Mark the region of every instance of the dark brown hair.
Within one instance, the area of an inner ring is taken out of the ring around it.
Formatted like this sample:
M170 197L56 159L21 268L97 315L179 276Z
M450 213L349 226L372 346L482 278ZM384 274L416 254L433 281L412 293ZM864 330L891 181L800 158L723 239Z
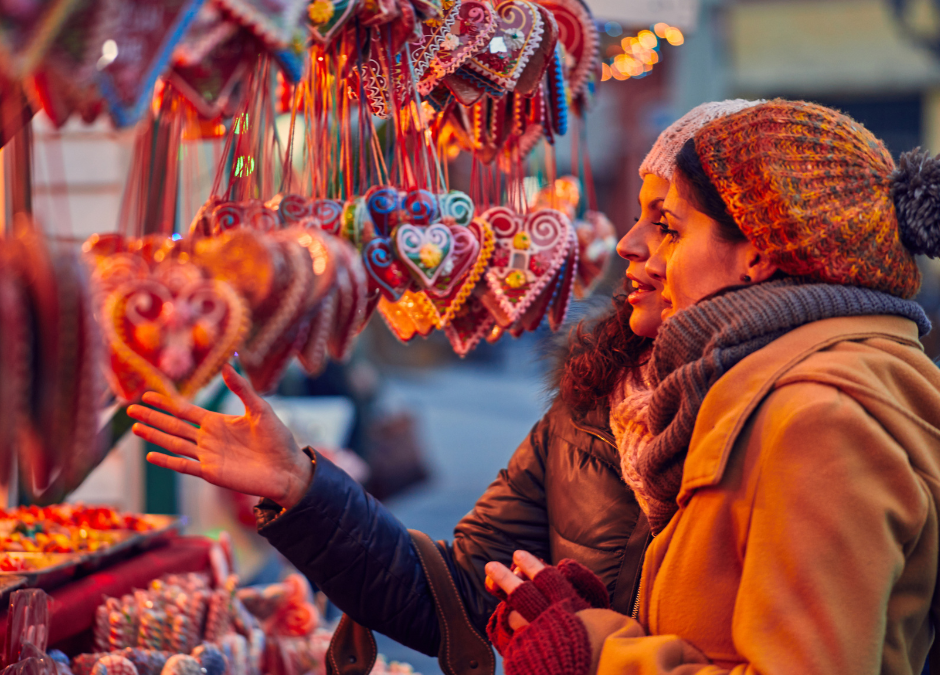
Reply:
M695 148L694 139L689 139L683 146L676 158L676 178L681 195L693 204L695 208L711 218L718 224L720 237L730 243L742 242L747 240L729 212L717 189L706 173Z
M560 396L575 417L582 416L605 402L614 390L624 370L641 365L646 357L653 340L636 335L630 328L629 321L633 309L626 299L626 288L613 295L611 309L592 325L583 319L569 334L568 348L560 383Z

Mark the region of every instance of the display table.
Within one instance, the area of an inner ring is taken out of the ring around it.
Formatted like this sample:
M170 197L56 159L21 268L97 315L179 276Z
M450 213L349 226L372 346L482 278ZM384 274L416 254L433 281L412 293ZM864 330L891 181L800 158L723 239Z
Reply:
M49 645L54 646L89 632L95 620L95 610L101 604L103 596L117 597L130 592L133 588L145 588L151 580L167 574L177 574L210 570L209 553L214 541L201 537L173 536L164 544L70 582L51 591ZM0 636L6 636L7 610L4 606L0 619Z

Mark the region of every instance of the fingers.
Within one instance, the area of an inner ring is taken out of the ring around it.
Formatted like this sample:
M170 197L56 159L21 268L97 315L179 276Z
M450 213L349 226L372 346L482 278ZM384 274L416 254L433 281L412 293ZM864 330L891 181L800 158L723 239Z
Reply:
M518 612L514 611L510 613L508 619L508 623L510 627L513 631L517 631L522 628L528 625L530 623Z
M146 441L150 442L178 455L194 458L198 458L198 449L196 445L191 442L139 423L135 423L132 427L133 433Z
M525 551L519 550L514 553L513 560L518 567L525 575L529 579L533 579L538 572L545 568L545 565L537 558L531 554Z
M486 565L485 569L488 577L500 588L508 595L517 587L523 583L523 581L502 564L497 562L491 562Z
M179 419L140 405L128 406L127 415L134 419L178 437L192 441L196 441L197 428Z
M171 398L155 392L147 392L142 396L142 401L147 404L161 409L175 416L198 425L201 425L206 416L210 413L204 409L197 406L186 401L180 397Z
M181 473L191 475L202 478L202 468L199 462L182 458L169 456L161 453L151 452L146 455L146 460L152 464Z
M228 387L243 403L249 412L258 413L262 411L264 402L254 390L249 381L237 373L237 371L229 363L225 363L222 369L222 376L225 383Z

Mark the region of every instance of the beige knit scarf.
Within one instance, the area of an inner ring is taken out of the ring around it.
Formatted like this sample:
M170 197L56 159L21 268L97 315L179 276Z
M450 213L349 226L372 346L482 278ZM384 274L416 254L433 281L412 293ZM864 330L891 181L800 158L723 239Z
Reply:
M652 384L649 378L649 370L646 362L642 365L627 370L610 397L610 426L615 438L620 457L621 468L623 479L633 491L644 513L649 514L649 502L651 498L637 469L637 463L653 436L648 427L648 410L652 394Z

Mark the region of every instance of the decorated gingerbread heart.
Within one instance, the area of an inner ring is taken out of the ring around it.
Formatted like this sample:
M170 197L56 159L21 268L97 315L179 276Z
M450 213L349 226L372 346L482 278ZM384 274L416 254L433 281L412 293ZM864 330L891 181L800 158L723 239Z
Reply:
M574 222L579 248L579 256L575 281L575 296L580 298L590 294L597 282L602 278L617 245L616 230L605 214L597 211L586 211L583 220Z
M540 4L554 15L559 31L559 42L563 45L570 64L567 75L567 79L573 99L582 94L593 72L597 67L600 46L599 33L590 12L585 4L579 0L540 0Z
M560 212L549 209L541 209L523 216L505 207L494 207L480 216L494 228L495 248L486 277L488 293L505 315L509 323L500 322L504 327L516 322L553 277L568 253L571 226L567 217Z
M364 267L369 279L369 289L378 291L391 302L397 302L413 283L406 267L395 257L391 240L383 237L377 237L367 244L362 253Z
M403 224L396 229L394 236L395 250L399 259L409 270L417 282L424 288L434 286L442 272L446 263L450 260L454 245L453 234L447 226L440 222L426 227L420 227L409 224Z
M328 234L335 235L339 235L342 227L343 204L339 201L330 199L319 199L313 201L311 205L310 223L318 227Z
M555 53L556 44L558 39L558 27L551 12L541 5L535 4L542 19L543 34L541 39L517 81L513 91L524 96L530 96L540 84L545 73Z
M440 214L440 210L437 196L428 190L413 188L404 193L401 197L401 216L404 221L416 225L428 225L438 221Z
M218 4L224 8L228 14L250 31L269 49L284 49L289 45L296 29L305 19L303 15L307 7L307 1L300 0L215 0Z
M248 328L249 314L246 304L229 284L214 280L204 280L180 289L176 294L154 278L127 282L116 289L107 297L102 318L103 330L111 352L109 380L116 395L126 401L135 401L148 389L168 395L179 394L190 397L211 379L236 350Z
M442 17L423 21L420 25L420 38L411 41L409 47L412 69L417 82L419 92L423 95L433 89L434 83L425 82L425 76L429 74L429 68L432 61L438 54L447 38L451 34L457 19L462 0L448 0L444 5L444 12Z
M308 375L315 376L322 372L328 359L327 343L333 328L336 310L336 292L333 288L315 310L312 316L306 344L301 348L297 356L302 367Z
M453 73L473 55L486 45L496 29L496 15L491 6L478 0L465 0L459 6L455 6L457 10L455 19L448 31L444 30L438 51L432 55L418 85L419 92L424 96L430 93L443 78ZM427 28L425 34L427 40Z
M359 4L357 0L315 0L309 5L308 15L311 26L310 36L320 45L327 46L332 42L334 38L345 26L347 22L358 8Z
M477 345L493 328L495 321L493 317L480 300L477 294L473 292L461 309L456 314L444 330L446 336L450 342L455 353L463 357Z
M543 20L537 6L527 0L506 0L496 7L497 19L496 28L488 44L468 60L465 66L457 72L461 76L496 95L512 91L541 42L543 35Z
M452 219L454 224L465 226L469 225L473 220L475 213L475 206L473 201L466 193L456 190L452 190L447 193L439 196L438 200L440 205L440 216L442 220Z
M451 229L454 233L455 247L453 255L454 264L453 269L445 271L435 286L426 290L427 296L435 310L437 327L442 328L448 324L463 306L485 271L494 247L494 239L491 227L483 219L474 219L468 227L452 226Z
M400 220L399 199L399 192L394 186L372 186L364 196L366 207L378 237L388 237L390 232L397 226Z
M549 325L552 331L557 331L564 323L567 317L571 299L575 286L579 264L580 252L576 240L576 235L572 232L572 240L569 246L569 253L563 267L551 306L548 312Z
M313 213L313 205L312 200L297 194L289 194L283 196L278 203L277 208L278 215L282 223L286 225L298 224L311 217Z

